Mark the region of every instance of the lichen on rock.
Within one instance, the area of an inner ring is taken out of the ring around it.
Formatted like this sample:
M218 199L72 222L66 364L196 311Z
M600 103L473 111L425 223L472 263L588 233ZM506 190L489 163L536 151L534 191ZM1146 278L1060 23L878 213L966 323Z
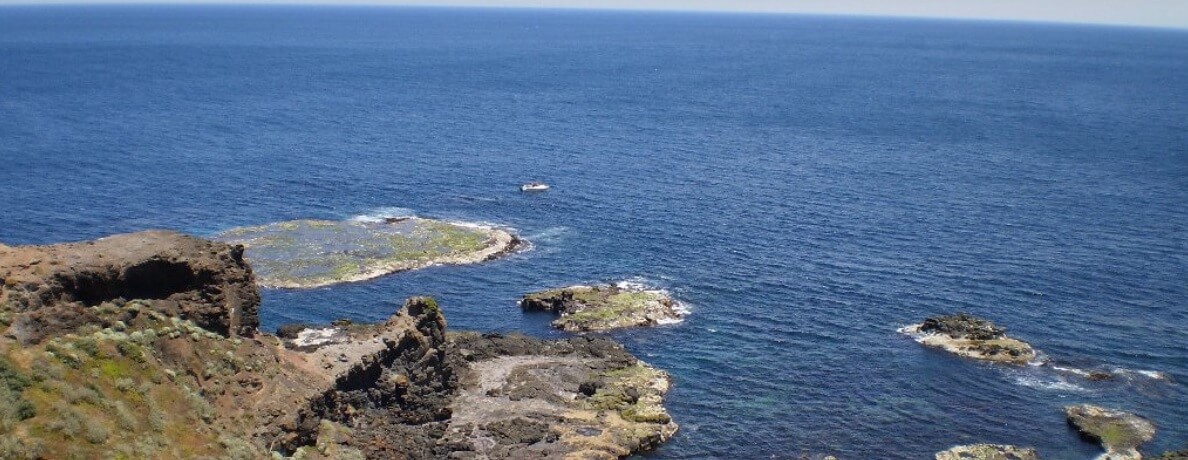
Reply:
M900 328L900 332L913 336L921 344L939 348L966 357L988 361L1015 364L1024 364L1034 360L1036 351L1027 343L1007 336L1004 328L995 325L989 321L963 313L952 315L945 315L927 318L923 323Z
M683 307L663 290L653 290L625 283L590 286L573 286L537 292L525 295L520 301L521 308L526 311L544 311L561 315L552 324L557 328L573 332L597 331L631 327L644 327L679 321L684 314Z
M472 264L496 258L514 251L522 241L509 231L494 227L454 223L430 219L410 217L406 218L391 218L380 221L355 221L295 220L229 230L218 235L216 239L245 246L247 258L254 268L260 285L266 287L291 288L309 288L341 283L361 281L396 272L418 269L434 265Z
M1026 448L1009 445L987 444L968 445L956 446L936 454L936 460L1038 460L1038 456L1034 448Z
M1106 452L1096 459L1100 460L1137 460L1143 458L1136 447L1153 439L1156 430L1152 423L1134 414L1087 404L1065 406L1065 412L1068 422L1084 437L1101 443Z

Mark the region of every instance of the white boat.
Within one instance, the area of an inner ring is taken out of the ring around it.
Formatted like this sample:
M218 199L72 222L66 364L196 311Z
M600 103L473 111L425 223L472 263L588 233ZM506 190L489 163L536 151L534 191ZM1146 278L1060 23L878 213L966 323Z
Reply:
M549 185L539 182L532 182L521 185L521 191L525 192L540 191L544 191L549 189Z

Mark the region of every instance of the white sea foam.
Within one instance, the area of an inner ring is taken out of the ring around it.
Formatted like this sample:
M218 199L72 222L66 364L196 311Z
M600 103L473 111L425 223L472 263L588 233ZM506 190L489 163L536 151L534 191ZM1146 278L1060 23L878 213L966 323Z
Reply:
M570 232L570 227L559 226L557 227L551 227L535 233L525 236L525 238L533 241L546 242L554 242L560 240Z
M1046 376L1036 375L1019 375L1014 377L1014 383L1027 387L1050 391L1084 393L1090 391L1085 388L1073 383L1067 381L1062 378L1051 378Z
M920 331L918 324L914 324L900 327L896 329L897 332L908 336L918 343L924 344L927 337L934 334L927 333Z
M1169 376L1164 372L1152 370L1140 370L1120 368L1114 369L1114 373L1130 377L1133 377L1137 376L1153 380L1159 380L1166 381L1170 380Z
M662 325L675 324L683 322L685 317L691 313L691 310L686 303L674 299L674 307L673 309L677 316L676 318L661 319L657 321L657 324Z
M1058 366L1054 365L1051 369L1061 372L1069 373L1084 377L1088 377L1093 373L1087 370L1063 366Z
M382 207L373 210L367 213L351 217L349 221L353 222L368 223L380 223L390 218L411 217L415 217L415 213L412 209L397 207Z
M336 341L339 330L336 328L313 329L306 329L299 332L297 336L293 341L294 345L300 347L320 345Z
M674 297L669 290L657 287L649 279L638 276L614 283L614 285L620 289L630 291L656 293L672 299L674 303L673 309L678 317L659 320L657 323L661 325L675 324L683 322L685 317L691 313L691 306L687 303L679 300Z
M1053 365L1052 369L1057 371L1075 375L1085 378L1089 378L1096 373L1107 373L1119 377L1130 379L1145 379L1166 381L1170 379L1167 374L1163 372L1152 370L1139 370L1116 367L1106 370L1094 370L1084 369L1066 366L1059 366Z

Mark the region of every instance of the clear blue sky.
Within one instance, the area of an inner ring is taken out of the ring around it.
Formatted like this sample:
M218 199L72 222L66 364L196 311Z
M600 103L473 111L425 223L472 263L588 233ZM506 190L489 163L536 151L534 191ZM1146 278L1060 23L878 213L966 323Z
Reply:
M844 14L1022 20L1135 25L1188 28L1188 0L0 0L0 4L57 3L241 3L368 4L459 6L489 6L636 9Z

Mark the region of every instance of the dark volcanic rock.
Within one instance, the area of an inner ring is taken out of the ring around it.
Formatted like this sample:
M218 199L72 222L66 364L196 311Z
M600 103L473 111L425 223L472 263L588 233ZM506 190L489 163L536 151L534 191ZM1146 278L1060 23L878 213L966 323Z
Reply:
M976 340L991 340L1000 338L1005 335L1006 330L993 324L989 321L975 317L966 313L960 313L953 315L946 315L926 318L920 328L921 332L947 335L953 338Z
M311 400L277 444L287 453L311 444L327 421L352 428L352 438L344 444L370 458L444 459L449 458L561 458L574 455L584 458L618 458L658 446L678 429L660 404L669 384L668 375L643 364L610 339L579 337L556 341L544 341L520 335L461 333L445 335L445 321L433 299L413 298L381 328L406 331L399 338L386 339L382 348L360 358L336 379L332 387ZM367 336L361 325L354 325L354 335Z
M91 309L102 304L123 305L125 300L137 299L152 309L168 315L190 320L208 330L227 336L251 336L258 325L257 309L260 301L251 270L243 259L243 248L190 237L168 231L149 231L110 237L88 242L40 246L14 247L0 250L0 309L8 326L7 334L27 345L97 320Z
M310 324L298 323L296 324L285 324L278 327L276 335L280 338L292 340L297 338L300 332L311 328Z

